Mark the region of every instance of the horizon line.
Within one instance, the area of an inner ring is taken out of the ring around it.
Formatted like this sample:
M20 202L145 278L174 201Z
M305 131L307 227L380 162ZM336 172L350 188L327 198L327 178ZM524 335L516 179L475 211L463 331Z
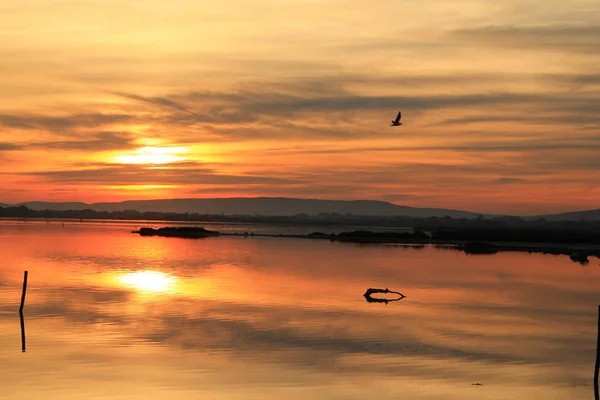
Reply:
M261 196L255 197L193 197L171 198L145 199L133 199L118 201L107 201L93 202L89 203L84 201L52 201L32 200L24 201L17 203L5 203L0 200L0 205L15 206L24 205L27 203L49 203L54 204L75 203L79 203L87 205L102 204L119 204L127 202L142 202L163 201L186 200L230 200L237 199L241 200L258 199L295 200L321 201L328 202L376 202L389 204L394 206L420 210L439 210L463 212L473 214L492 217L505 217L509 216L522 217L534 217L553 216L581 212L587 212L598 211L599 209L573 210L547 214L519 214L491 213L440 207L426 207L410 206L402 204L398 204L385 200L361 199L351 199L347 200L339 199L329 199L275 196L277 197Z

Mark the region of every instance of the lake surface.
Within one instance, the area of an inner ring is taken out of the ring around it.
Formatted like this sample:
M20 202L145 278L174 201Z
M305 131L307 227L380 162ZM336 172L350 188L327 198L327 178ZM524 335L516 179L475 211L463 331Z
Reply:
M600 288L600 261L593 257L585 268L566 257L523 253L502 253L490 256L470 256L450 250L396 246L357 245L316 240L231 236L193 240L132 235L130 223L59 223L0 221L0 399L267 399L479 399L591 399ZM362 295L370 287L398 290L408 297L388 304L367 302ZM18 310L24 269L29 271L25 318L27 351L22 353Z

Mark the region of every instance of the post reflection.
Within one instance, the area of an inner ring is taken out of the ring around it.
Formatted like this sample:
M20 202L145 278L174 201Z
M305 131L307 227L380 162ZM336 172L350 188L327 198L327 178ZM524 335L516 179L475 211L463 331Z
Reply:
M19 313L20 315L20 319L21 335L22 353L26 352L26 338L25 327L24 316L22 310L21 309Z
M21 332L22 352L26 352L26 347L25 328L23 312L24 307L25 303L27 287L28 271L24 271L24 275L23 282L21 299L19 311L20 319Z

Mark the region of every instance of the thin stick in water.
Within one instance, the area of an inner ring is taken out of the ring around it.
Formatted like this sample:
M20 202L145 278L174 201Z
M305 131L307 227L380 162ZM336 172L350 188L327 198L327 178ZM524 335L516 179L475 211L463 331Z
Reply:
M24 278L22 291L22 295L21 300L20 307L19 311L22 313L24 306L25 299L26 295L27 285L28 271L24 271Z

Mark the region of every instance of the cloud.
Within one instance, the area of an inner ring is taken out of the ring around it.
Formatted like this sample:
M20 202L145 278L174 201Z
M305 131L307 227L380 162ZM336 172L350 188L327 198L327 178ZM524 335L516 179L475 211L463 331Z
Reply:
M526 180L522 178L508 177L501 177L503 178L499 178L492 181L493 184L505 184L520 183L525 181Z
M4 142L0 142L0 151L7 151L14 150L18 150L22 147L18 145L13 143Z
M551 108L555 111L563 113L557 115L556 112L533 115L506 115L502 116L498 115L472 116L447 119L433 125L448 125L463 126L468 124L489 123L504 123L512 125L516 123L521 124L548 125L554 126L558 125L585 126L582 124L600 124L600 115L595 115L589 112L585 106L579 107L573 107L569 110L565 110L559 106Z
M98 151L122 149L127 149L135 147L135 139L131 134L120 132L100 132L86 135L86 140L58 141L34 142L22 146L22 148L46 148L53 149L76 150L83 150Z
M600 100L600 94L592 90L584 92L564 91L564 84L579 88L597 84L600 79L597 74L481 74L421 76L417 75L375 76L355 74L327 75L320 77L239 83L235 89L218 91L176 91L155 96L143 96L131 93L113 93L136 102L125 106L115 114L90 113L64 116L0 114L0 125L13 128L41 130L59 134L76 133L81 136L91 128L112 133L115 124L128 124L149 125L155 136L168 129L172 139L181 142L249 140L276 137L283 140L300 140L306 138L357 138L372 137L377 126L383 128L385 121L400 108L404 110L409 126L416 127L462 126L467 124L496 123L518 124L517 129L525 124L566 125L580 129L589 129L600 123L596 105ZM529 82L554 83L554 90L547 93L508 90L506 82L516 85ZM431 111L445 110L455 115L437 123ZM145 110L135 103L157 105L164 109L159 113ZM451 95L446 89L439 95L439 88L445 86L451 88L470 88ZM375 87L379 89L368 95L364 92ZM494 89L483 91L481 87L488 87L491 82ZM198 137L198 129L202 129L202 135ZM467 115L475 111L480 115Z
M92 132L76 135L72 135L75 140L60 140L38 141L15 143L4 143L0 142L0 151L17 150L25 151L33 149L81 150L86 151L100 151L124 149L130 149L138 147L135 143L136 138L132 134L124 132L118 132L102 131L100 132Z
M166 107L174 109L178 111L191 112L187 108L180 104L163 97L146 97L132 94L120 93L117 92L116 95L130 99L143 102L149 104L157 105Z
M66 133L66 131L77 128L93 128L104 127L108 125L127 122L133 119L133 115L121 114L111 114L92 113L88 114L78 114L62 116L49 116L32 114L28 115L20 115L0 114L0 126L11 128L24 129L43 130L58 133Z
M534 49L578 53L589 55L595 55L600 54L600 49L597 44L597 39L600 35L600 25L560 25L538 26L486 26L474 28L467 28L453 31L450 36L451 38L498 47L508 47L526 50L528 51Z
M388 108L429 109L462 107L473 105L484 105L513 104L517 102L528 102L543 99L538 95L507 93L452 95L409 95L369 96L350 93L344 90L320 96L307 96L295 94L284 94L280 92L258 91L243 91L231 94L227 93L218 94L203 92L195 92L185 95L190 99L199 102L214 100L222 101L251 113L276 116L289 116L294 113L305 112L320 112L318 113L376 110ZM283 90L287 87L282 85Z
M277 147L262 150L266 153L271 152L279 154L324 154L339 154L358 151L362 153L375 152L408 152L441 151L488 153L507 152L511 151L520 153L528 151L539 152L546 150L592 150L600 147L600 137L594 133L581 133L564 136L559 131L557 134L541 132L530 132L526 135L514 135L514 140L507 140L506 137L510 132L491 135L485 131L483 135L487 140L473 140L474 134L470 134L470 140L462 140L457 143L423 145L357 146L350 149L333 146L316 146L291 148L287 147Z
M560 82L565 82L575 84L579 84L583 86L592 85L600 85L600 74L585 74L556 74L543 76L546 78L553 81Z
M596 156L596 151L591 151L584 157L578 153L554 155L550 151L548 157L538 160L531 160L531 154L526 154L512 158L510 163L502 162L507 158L503 155L492 158L485 162L463 164L439 163L434 162L426 163L386 163L380 166L373 166L358 168L350 168L340 171L332 171L322 172L318 170L304 170L302 178L309 182L316 182L326 179L330 182L336 182L336 185L352 189L355 194L358 188L366 194L373 193L374 189L365 188L361 183L368 182L371 188L380 185L401 185L412 190L433 184L440 188L446 188L452 186L463 186L465 181L483 188L487 184L500 182L490 182L490 177L496 176L511 175L511 178L527 180L527 184L590 182L592 172L600 167L600 162ZM573 171L579 171L580 175L576 177L571 176L567 177L563 174ZM582 169L588 170L590 174L584 174Z
M483 92L478 88L463 94L447 94L427 93L426 87L422 88L421 93L409 92L398 94L399 90L389 87L396 79L398 85L406 85L413 77L388 77L378 80L388 87L385 91L392 94L364 95L357 88L351 89L353 83L364 82L366 87L379 79L343 75L305 79L294 82L258 82L242 85L236 90L227 92L197 91L171 94L167 96L201 111L196 114L176 114L165 116L164 124L175 124L179 126L249 124L256 123L252 126L213 128L214 133L233 136L240 135L247 138L279 135L287 137L372 135L367 124L379 113L381 119L399 109L405 110L405 115L414 121L415 117L429 111L450 110L463 114L469 111L496 110L496 115L456 117L446 119L446 123L461 124L480 122L544 123L549 124L563 123L577 125L600 122L595 105L600 101L600 93L575 93L557 89L547 93L518 92L501 89ZM556 84L566 83L579 85L595 83L594 74L561 76L531 75L528 80L541 81L555 80ZM451 76L414 77L417 85L420 79L429 83L468 79ZM477 85L477 78L510 81L511 75L489 77L475 77L472 85ZM294 135L284 135L284 130L291 130ZM518 75L517 80L527 80L526 76ZM412 125L421 125L418 118ZM523 109L528 109L530 113L523 113ZM505 115L497 115L500 109Z
M18 175L35 177L48 182L70 185L102 184L107 185L184 185L192 193L228 195L241 195L340 198L356 199L373 198L373 193L385 193L383 199L393 201L413 201L424 196L410 195L415 190L422 192L424 185L436 184L441 191L464 185L465 180L482 188L498 185L525 182L529 184L593 182L594 178L587 172L600 169L600 160L596 157L600 142L594 135L579 135L571 138L532 138L509 142L496 140L457 144L422 146L370 146L352 149L364 154L388 153L392 152L403 153L430 151L443 151L466 154L470 157L482 157L480 161L467 163L421 162L384 162L377 166L365 165L347 166L333 170L307 166L296 167L292 172L258 169L232 174L225 172L216 164L207 164L190 161L153 166L94 163L74 165L64 169L25 172ZM278 157L297 153L306 156L312 154L325 156L349 151L332 147L288 149L273 150ZM385 192L391 184L407 193L399 195L391 194L386 197ZM565 175L573 171L579 174L575 177ZM512 153L508 164L506 153Z
M148 185L169 184L173 185L192 184L207 184L220 185L233 184L246 185L259 184L282 185L298 184L298 180L264 176L223 174L216 170L200 163L190 162L163 164L159 166L112 164L85 164L83 169L74 169L47 171L29 172L22 173L19 175L36 176L53 183L74 184L88 184L125 185Z
M227 185L211 188L203 188L192 191L193 193L202 194L212 194L216 193L223 194L228 194L251 193L262 196L287 196L309 198L322 197L347 198L355 196L362 189L352 185L319 183L314 181L310 182L306 182L306 177L300 173L293 179L297 179L296 183L285 186L277 186L266 184L260 184L242 188L238 186L227 186ZM320 179L321 177L313 175L312 179Z

